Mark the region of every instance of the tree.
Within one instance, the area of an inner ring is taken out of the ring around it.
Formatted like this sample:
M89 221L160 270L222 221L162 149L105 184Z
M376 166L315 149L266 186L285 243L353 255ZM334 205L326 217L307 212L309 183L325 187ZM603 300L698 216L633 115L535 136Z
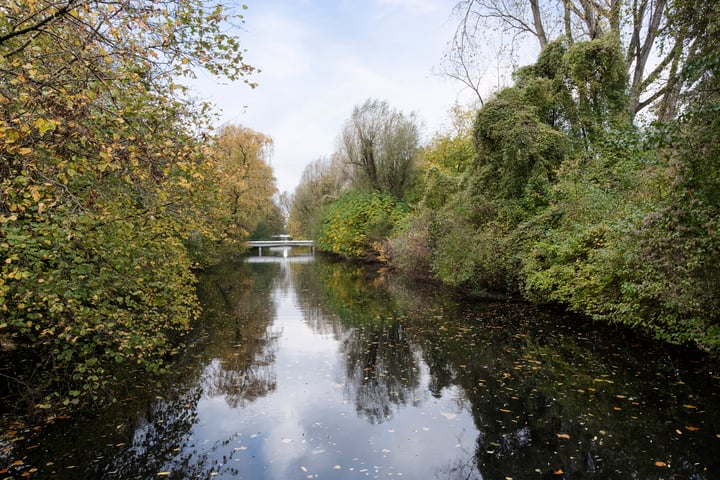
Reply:
M407 214L407 206L390 195L375 192L371 193L346 192L336 201L329 205L323 215L322 224L317 236L316 243L321 250L348 257L360 257L368 259L374 259L381 255L383 250L382 243L389 235L393 227Z
M272 139L263 134L242 126L226 125L219 133L216 145L219 189L225 217L223 224L226 234L232 239L243 240L253 233L261 221L265 222L271 218L279 216L278 208L273 199L277 191L272 169L268 162L272 149Z
M667 171L669 186L654 210L646 214L636 230L629 235L628 254L633 267L624 287L624 322L650 331L658 337L675 342L693 342L704 348L717 351L720 346L720 237L720 126L720 30L720 8L717 3L694 0L672 1L673 17L677 30L684 32L688 43L694 46L692 58L683 66L683 82L691 87L679 97L682 110L676 121L660 126L659 143L655 146Z
M251 73L253 68L244 63L237 39L224 32L231 17L221 5L209 9L200 1L17 0L0 6L0 257L6 260L0 266L0 336L13 346L14 352L0 351L3 391L18 395L31 410L99 402L113 385L118 364L129 370L159 371L198 312L191 269L195 263L186 245L192 235L217 236L216 225L211 223L216 170L205 133L209 127L208 107L188 101L176 79L200 67L236 80Z
M351 169L355 186L377 192L388 193L401 199L412 178L416 153L419 142L419 131L414 115L406 116L399 111L390 108L386 101L368 100L361 106L355 106L351 117L346 123L341 134L339 153L342 159Z
M468 59L477 53L460 49L464 45L472 44L472 39L490 30L512 31L514 42L530 35L540 49L554 39L562 36L570 46L579 41L595 40L611 34L620 40L625 60L625 68L630 80L630 100L628 108L633 116L654 104L659 119L670 119L675 112L677 96L682 87L681 68L694 54L698 47L697 43L690 40L685 29L677 27L671 19L668 0L643 1L617 0L604 0L597 2L578 0L541 2L537 0L510 2L502 0L462 0L456 4L455 11L460 18L460 25L456 32L452 45L456 55Z
M304 170L300 181L294 192L289 212L288 231L295 236L314 239L319 231L324 208L338 199L343 191L348 188L349 176L346 166L337 154L328 159L320 158L308 164Z

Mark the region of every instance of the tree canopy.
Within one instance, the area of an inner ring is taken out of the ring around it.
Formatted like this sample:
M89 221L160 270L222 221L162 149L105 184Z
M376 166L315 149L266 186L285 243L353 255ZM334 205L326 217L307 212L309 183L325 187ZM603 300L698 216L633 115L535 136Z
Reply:
M415 157L419 144L419 131L417 123L413 115L407 116L397 110L392 109L387 102L375 100L367 100L363 105L355 107L341 134L338 154L351 170L356 188L364 187L371 191L388 193L399 198L403 196L410 183L414 169Z
M145 1L141 0L14 0L0 5L0 259L0 335L4 339L1 355L22 358L22 362L2 362L0 369L5 391L19 394L32 409L97 402L109 391L115 364L158 372L198 311L191 269L197 262L187 244L192 237L219 238L222 232L209 212L216 201L216 160L209 141L210 107L190 102L178 80L199 68L234 79L245 78L255 70L244 62L238 39L226 33L227 22L242 21L219 4L211 7L194 0Z
M632 116L652 106L656 116L662 120L670 120L676 112L679 93L688 84L682 73L683 67L695 57L702 47L690 24L678 20L688 12L688 3L669 0L648 1L608 0L593 2L579 0L542 2L538 0L526 0L514 2L499 0L462 0L454 6L459 23L447 57L445 70L451 77L460 79L464 84L472 84L482 100L478 81L472 77L477 70L473 63L479 56L477 48L483 45L482 38L490 32L509 32L506 48L513 57L523 39L530 39L540 50L556 39L563 38L568 45L610 37L616 38L621 44L624 69L629 80L628 89L629 95L628 110Z

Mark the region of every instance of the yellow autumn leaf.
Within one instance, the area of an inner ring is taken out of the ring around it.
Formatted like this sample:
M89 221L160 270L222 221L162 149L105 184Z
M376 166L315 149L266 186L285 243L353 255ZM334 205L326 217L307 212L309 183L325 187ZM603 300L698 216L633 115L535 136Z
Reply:
M53 120L47 120L43 118L38 118L33 125L38 131L42 136L49 131L55 129L57 125L57 122Z

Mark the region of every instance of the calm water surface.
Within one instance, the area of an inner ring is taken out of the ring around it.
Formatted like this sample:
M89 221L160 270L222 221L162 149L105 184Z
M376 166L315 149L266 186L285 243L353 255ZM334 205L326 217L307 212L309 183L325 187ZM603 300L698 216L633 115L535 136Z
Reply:
M576 318L517 304L460 301L448 293L413 285L364 267L301 257L250 257L245 263L223 265L203 277L199 288L206 312L186 353L167 378L143 385L144 394L133 393L99 417L71 422L58 420L39 437L3 446L20 465L9 468L0 478L13 478L108 479L352 479L356 478L455 479L720 479L720 380L709 364L600 326L587 328Z

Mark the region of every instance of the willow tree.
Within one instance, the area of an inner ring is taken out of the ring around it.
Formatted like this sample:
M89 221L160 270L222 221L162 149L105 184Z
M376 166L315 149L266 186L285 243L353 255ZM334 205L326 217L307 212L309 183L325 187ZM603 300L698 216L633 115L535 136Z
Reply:
M189 102L176 80L200 67L235 80L245 77L254 69L245 63L237 39L224 32L233 16L220 5L210 8L197 0L117 0L14 0L0 4L0 259L0 322L3 392L19 394L30 407L44 408L97 401L112 383L113 364L156 372L173 350L173 339L184 333L198 311L190 268L193 261L184 245L190 234L217 235L207 220L215 169L204 134L209 124L207 107Z
M351 169L355 186L377 192L390 194L401 199L411 181L414 170L415 158L419 142L419 129L414 115L407 116L401 112L391 108L387 102L375 100L367 100L363 105L355 107L340 136L339 154L343 160Z

